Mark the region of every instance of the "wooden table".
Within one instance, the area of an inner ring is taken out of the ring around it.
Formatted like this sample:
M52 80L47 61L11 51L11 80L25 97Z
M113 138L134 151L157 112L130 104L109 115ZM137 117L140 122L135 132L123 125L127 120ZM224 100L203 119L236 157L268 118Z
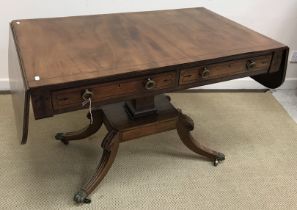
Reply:
M216 165L225 158L224 154L209 149L202 145L191 136L190 132L194 127L193 121L170 103L170 98L163 93L249 76L270 89L279 87L284 80L287 67L288 47L212 12L203 8L116 14L38 19L12 21L10 25L9 60L9 70L13 102L16 115L16 122L22 145L27 142L29 105L31 98L35 119L40 119L75 110L90 108L87 116L91 123L80 131L56 134L56 138L66 144L70 141L82 139L94 134L104 124L109 131L102 143L103 155L95 174L74 196L75 203L91 202L87 197L97 186L107 173L115 158L119 147L119 143L140 137L170 130L176 129L183 143L194 152L207 157Z

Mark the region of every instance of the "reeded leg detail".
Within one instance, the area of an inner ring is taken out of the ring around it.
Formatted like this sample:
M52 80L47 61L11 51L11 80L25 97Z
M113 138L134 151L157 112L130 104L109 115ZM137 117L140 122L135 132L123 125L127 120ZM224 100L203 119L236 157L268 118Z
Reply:
M90 199L86 197L95 190L95 189L103 179L109 170L112 164L113 163L117 153L119 145L119 136L117 131L113 130L107 134L102 143L103 153L101 160L99 164L93 177L88 181L86 185L83 186L81 190L76 193L74 197L74 201L77 203L90 203Z
M103 115L102 110L98 109L92 111L93 119L93 123L78 131L63 133L57 133L55 137L55 139L59 140L65 144L66 145L72 140L79 140L88 137L97 132L100 128L103 122ZM88 112L87 117L89 119L90 119L90 115Z
M214 161L214 165L217 166L219 162L225 160L225 155L222 153L217 152L206 147L194 139L190 132L194 129L194 123L192 119L188 116L184 114L179 110L179 118L177 124L177 131L180 138L184 144L186 146L192 151L203 156L207 157L213 161Z

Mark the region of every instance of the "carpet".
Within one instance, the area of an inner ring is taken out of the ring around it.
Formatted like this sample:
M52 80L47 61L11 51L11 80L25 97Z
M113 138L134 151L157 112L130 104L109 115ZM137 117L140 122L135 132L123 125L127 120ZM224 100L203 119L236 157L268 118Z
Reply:
M15 125L10 95L0 95L0 187L0 209L69 209L73 208L86 209L270 209L297 209L297 125L288 115L270 93L238 93L178 93L170 94L174 104L195 120L194 136L206 145L225 154L227 159L216 167L210 162L188 150L180 141L175 131L168 132L146 137L121 144L115 161L110 171L91 197L92 203L77 207L72 200L73 195L87 179L91 176L102 153L100 143L106 132L105 128L87 140L72 142L67 146L53 139L56 132L77 130L89 122L85 118L86 110L64 114L49 118L35 121L31 111L28 144L21 146L16 138Z

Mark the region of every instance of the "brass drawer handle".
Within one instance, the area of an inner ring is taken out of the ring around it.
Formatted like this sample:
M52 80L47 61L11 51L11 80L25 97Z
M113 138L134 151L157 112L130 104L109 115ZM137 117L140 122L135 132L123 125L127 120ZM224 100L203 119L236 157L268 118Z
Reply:
M204 71L200 71L200 75L203 79L207 79L209 77L210 73L210 71L206 68L208 67L204 67L203 70Z
M256 62L253 60L248 60L246 64L246 69L249 70L255 67L256 66Z
M145 89L150 90L154 89L156 85L156 82L150 78L148 78L145 84Z
M88 89L86 89L82 95L82 99L85 101L92 97L94 95L93 92L92 92Z

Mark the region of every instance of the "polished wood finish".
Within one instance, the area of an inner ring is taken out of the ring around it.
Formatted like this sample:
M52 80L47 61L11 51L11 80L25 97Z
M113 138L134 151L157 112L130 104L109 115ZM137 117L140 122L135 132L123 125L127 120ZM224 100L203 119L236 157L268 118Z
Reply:
M119 131L121 141L125 141L156 133L163 132L168 130L175 129L178 111L168 102L168 98L164 95L160 95L155 97L155 104L158 114L156 115L151 115L147 117L143 117L138 119L131 120L127 114L125 108L124 103L118 103L110 105L103 106L102 108L105 117L104 122L106 126L109 130L114 129Z
M188 116L184 114L179 109L179 115L177 123L177 131L180 138L184 144L186 146L192 151L196 153L206 157L214 161L218 160L219 161L225 160L225 158L224 154L217 152L206 147L194 139L190 132L194 129L194 123L192 119Z
M140 111L144 109L154 109L156 108L155 105L154 99L156 98L153 96L150 96L146 97L133 99L125 103L127 104L131 104L136 111Z
M90 136L95 133L100 129L103 122L103 120L102 111L98 109L94 109L93 111L92 109L92 117L90 113L87 114L87 118L90 120L90 124L80 130L72 132L62 133L57 133L55 137L57 140L61 140L63 143L67 145L69 142L69 141L78 140L89 137Z
M140 118L132 121L127 114L123 102L104 106L99 110L102 114L104 120L103 121L108 131L108 132L102 143L103 153L101 160L98 165L95 173L87 183L75 194L74 199L77 203L87 203L91 201L87 197L94 191L106 175L112 164L115 159L119 147L119 143L145 136L176 129L182 142L191 150L213 161L215 165L220 161L226 160L224 154L212 150L204 146L193 138L190 133L194 128L194 125L192 119L175 108L170 102L170 98L164 95L160 95L155 98L155 104L158 111L158 115L152 115L148 117ZM95 116L95 122L101 124L101 116ZM75 133L73 133L73 138L77 137ZM68 136L71 140L72 136L68 135Z
M289 48L282 44L212 12L204 8L131 13L20 20L12 21L10 25L9 67L14 107L17 118L18 129L22 143L26 143L28 130L29 100L31 98L35 119L40 119L71 111L87 108L91 110L93 122L80 131L67 133L58 133L55 138L67 145L69 141L85 138L95 133L103 124L107 127L108 133L102 142L103 154L95 174L85 186L75 195L74 200L78 203L90 202L87 196L91 194L107 173L114 160L121 142L165 131L176 129L183 143L191 150L212 160L215 165L226 158L223 154L209 149L196 141L191 134L194 124L192 120L170 104L170 98L160 94L243 77L251 77L268 88L280 87L285 78Z
M27 141L29 117L28 119L29 111L29 100L30 96L28 90L28 86L24 78L24 74L21 67L22 64L19 57L15 43L13 39L12 31L10 29L9 46L9 68L10 86L13 104L15 112L15 120L17 131L18 138L21 140L21 144L25 144Z
M87 197L88 195L94 191L94 190L99 184L103 179L109 170L116 156L119 146L119 136L117 132L118 131L112 130L107 134L102 143L101 146L103 148L103 152L102 156L95 173L89 181L75 194L74 199L77 203L89 203L90 201Z
M143 117L152 115L157 114L157 109L155 105L155 100L154 102L155 97L153 96L149 96L147 97L137 98L126 102L125 104L127 113L129 114L130 118L135 119Z
M38 19L30 20L16 20L11 22L12 35L11 39L17 47L23 74L23 79L32 98L32 103L35 119L40 119L61 113L86 108L81 106L82 100L81 94L86 89L94 90L93 104L97 106L149 96L243 77L250 76L266 86L275 88L282 84L285 75L288 47L212 12L204 8L186 9L133 13ZM256 63L256 68L245 70L246 62L253 59L261 59ZM157 86L149 90L145 89L145 83L152 78L156 80ZM201 79L205 67L209 68L209 77ZM261 65L261 60L269 62ZM35 79L37 75L39 79Z
M51 93L48 89L44 88L39 89L34 91L31 91L31 98L32 106L34 111L34 115L35 119L39 119L53 116L54 114L54 110L53 110Z
M99 84L88 86L84 86L76 88L65 89L57 91L53 91L52 96L53 107L54 111L59 112L59 110L70 109L76 109L83 108L82 105L83 100L82 96L83 92L87 89L93 93L92 100L93 103L103 103L112 99L118 100L123 97L127 96L136 95L140 95L144 93L153 94L161 90L165 91L171 88L174 88L176 84L176 72L170 72L154 75L148 76L157 84L154 88L150 90L145 89L145 84L148 77L142 77L124 80L118 80L118 81Z
M201 81L227 77L231 75L246 73L256 72L261 73L267 73L269 69L271 62L272 54L268 55L245 59L241 59L233 61L223 62L221 63L202 66L181 70L179 84L182 85L194 83L198 83ZM254 65L249 68L248 66L250 62L254 62ZM208 75L203 73L208 72Z
M47 18L30 20L16 20L11 23L16 36L16 42L19 47L28 83L31 88L61 84L89 80L120 75L134 76L135 74L158 73L165 69L182 64L190 64L202 61L216 59L220 57L229 57L240 54L260 52L266 51L271 52L277 48L284 48L285 46L277 42L203 8L186 9L117 14L98 15L56 18ZM39 81L34 80L35 75L40 77Z
M262 74L253 76L252 78L261 84L267 87L272 88L277 88L285 81L287 65L288 60L289 50L283 50L285 51L277 50L275 54L274 52L274 58L270 69L269 74Z

